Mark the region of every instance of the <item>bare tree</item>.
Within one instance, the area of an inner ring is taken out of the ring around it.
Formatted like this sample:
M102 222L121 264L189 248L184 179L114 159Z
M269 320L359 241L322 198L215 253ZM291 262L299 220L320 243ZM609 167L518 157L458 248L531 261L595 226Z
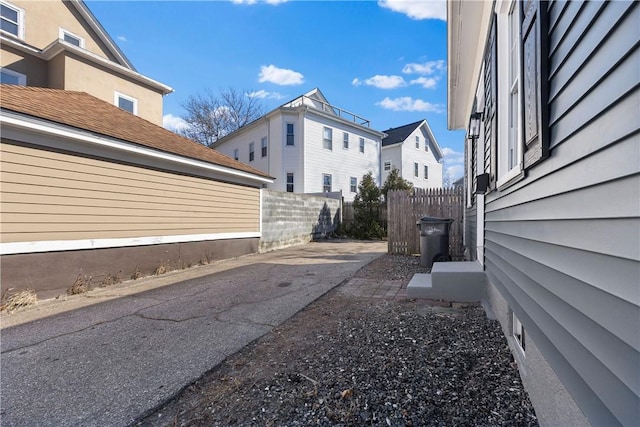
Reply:
M250 96L251 91L239 91L232 88L220 89L218 96L209 89L205 90L204 94L193 95L182 105L186 112L183 118L188 126L179 132L185 136L210 147L219 139L233 132L263 115L263 107L260 103L258 98Z

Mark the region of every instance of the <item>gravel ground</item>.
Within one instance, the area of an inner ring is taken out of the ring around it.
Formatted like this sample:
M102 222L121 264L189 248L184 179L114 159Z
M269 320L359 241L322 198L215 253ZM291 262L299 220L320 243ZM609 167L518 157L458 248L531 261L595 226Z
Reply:
M430 306L418 301L376 299L348 296L338 287L312 304L269 334L246 347L187 388L173 400L138 422L138 426L362 426L446 426L457 425L486 426L537 425L537 420L498 322L487 319L482 308L477 305ZM355 277L405 281L405 286L415 272L422 272L418 258L386 255L359 271Z

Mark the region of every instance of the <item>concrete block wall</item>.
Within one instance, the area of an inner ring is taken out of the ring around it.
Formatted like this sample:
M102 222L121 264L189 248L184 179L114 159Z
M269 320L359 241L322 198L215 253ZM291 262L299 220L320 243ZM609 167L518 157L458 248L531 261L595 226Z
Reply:
M341 200L317 195L291 193L262 189L262 236L259 247L260 252L264 252L310 241L314 239L322 238L334 231L339 225L341 217Z

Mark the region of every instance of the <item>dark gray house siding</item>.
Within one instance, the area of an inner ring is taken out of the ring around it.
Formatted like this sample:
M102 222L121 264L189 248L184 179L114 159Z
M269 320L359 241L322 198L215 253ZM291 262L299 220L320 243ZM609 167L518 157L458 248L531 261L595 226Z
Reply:
M468 260L473 261L477 259L476 251L477 241L477 208L474 204L474 206L465 210L465 228L464 232L465 240L465 246Z
M513 186L487 193L485 219L485 267L489 283L497 289L523 324L527 333L592 424L637 426L640 422L640 82L640 2L561 2L548 4L549 32L548 72L549 122L549 156L526 171L526 177Z

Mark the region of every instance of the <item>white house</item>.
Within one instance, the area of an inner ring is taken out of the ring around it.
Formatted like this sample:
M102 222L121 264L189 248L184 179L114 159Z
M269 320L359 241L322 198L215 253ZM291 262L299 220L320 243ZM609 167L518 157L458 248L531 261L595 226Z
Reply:
M441 188L443 183L443 166L441 162L443 158L443 154L426 120L420 121L384 131L387 136L382 141L381 157L382 171L382 182L384 182L393 168L398 169L401 177L413 183L414 188Z
M217 141L213 148L275 178L275 183L265 185L270 189L299 193L341 192L346 201L353 200L362 176L371 171L376 181L380 186L380 152L383 133L370 128L369 121L361 117L329 104L323 94L317 88L284 104L249 124Z

